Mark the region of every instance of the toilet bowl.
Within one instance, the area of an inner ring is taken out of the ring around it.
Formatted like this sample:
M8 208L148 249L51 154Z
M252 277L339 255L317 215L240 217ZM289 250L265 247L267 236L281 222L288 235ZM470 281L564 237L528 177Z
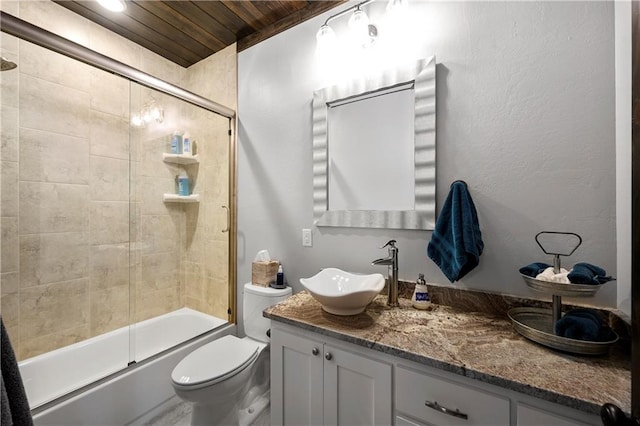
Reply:
M247 337L241 338L228 335L207 344L193 351L177 364L171 375L171 382L178 397L193 404L192 425L247 425L257 418L269 403L269 333L270 321L262 316L262 310L291 296L291 288L275 289L255 286L249 283L244 285L243 306L243 316Z

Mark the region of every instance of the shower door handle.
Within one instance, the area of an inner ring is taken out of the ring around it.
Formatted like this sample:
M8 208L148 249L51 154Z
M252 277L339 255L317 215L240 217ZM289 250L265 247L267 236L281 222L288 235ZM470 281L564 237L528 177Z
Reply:
M225 209L227 214L227 224L226 228L222 230L222 234L223 233L229 232L230 228L230 210L226 205L222 205L221 208Z

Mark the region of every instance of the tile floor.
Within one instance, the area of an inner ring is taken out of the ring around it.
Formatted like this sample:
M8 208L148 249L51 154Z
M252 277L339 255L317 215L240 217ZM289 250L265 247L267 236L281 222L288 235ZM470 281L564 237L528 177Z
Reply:
M145 426L190 426L192 408L190 403L185 402L181 402L161 413L145 424ZM270 426L270 410L268 406L256 419L250 426Z
M146 426L190 426L192 408L190 403L185 402L181 402L174 406L159 414L143 425Z

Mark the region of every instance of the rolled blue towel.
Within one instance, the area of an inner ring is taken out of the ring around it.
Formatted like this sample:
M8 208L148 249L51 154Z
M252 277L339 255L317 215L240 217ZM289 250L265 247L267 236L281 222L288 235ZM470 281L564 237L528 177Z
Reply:
M607 276L605 270L597 266L587 263L578 263L573 266L572 271L568 274L568 278L571 283L578 284L591 284L596 285L603 284L613 279L611 276Z
M554 324L554 333L559 336L572 339L591 341L607 341L611 339L612 332L609 328L600 314L596 311L592 309L575 309L568 312Z
M520 268L519 272L524 275L535 278L539 274L543 272L547 268L551 267L551 265L541 262L535 262Z

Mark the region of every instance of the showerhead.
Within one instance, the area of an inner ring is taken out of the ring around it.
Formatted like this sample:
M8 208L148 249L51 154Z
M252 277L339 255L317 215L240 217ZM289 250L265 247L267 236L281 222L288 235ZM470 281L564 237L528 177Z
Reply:
M1 57L1 62L0 71L5 71L9 70L14 69L17 67L17 64L9 60L4 57Z

